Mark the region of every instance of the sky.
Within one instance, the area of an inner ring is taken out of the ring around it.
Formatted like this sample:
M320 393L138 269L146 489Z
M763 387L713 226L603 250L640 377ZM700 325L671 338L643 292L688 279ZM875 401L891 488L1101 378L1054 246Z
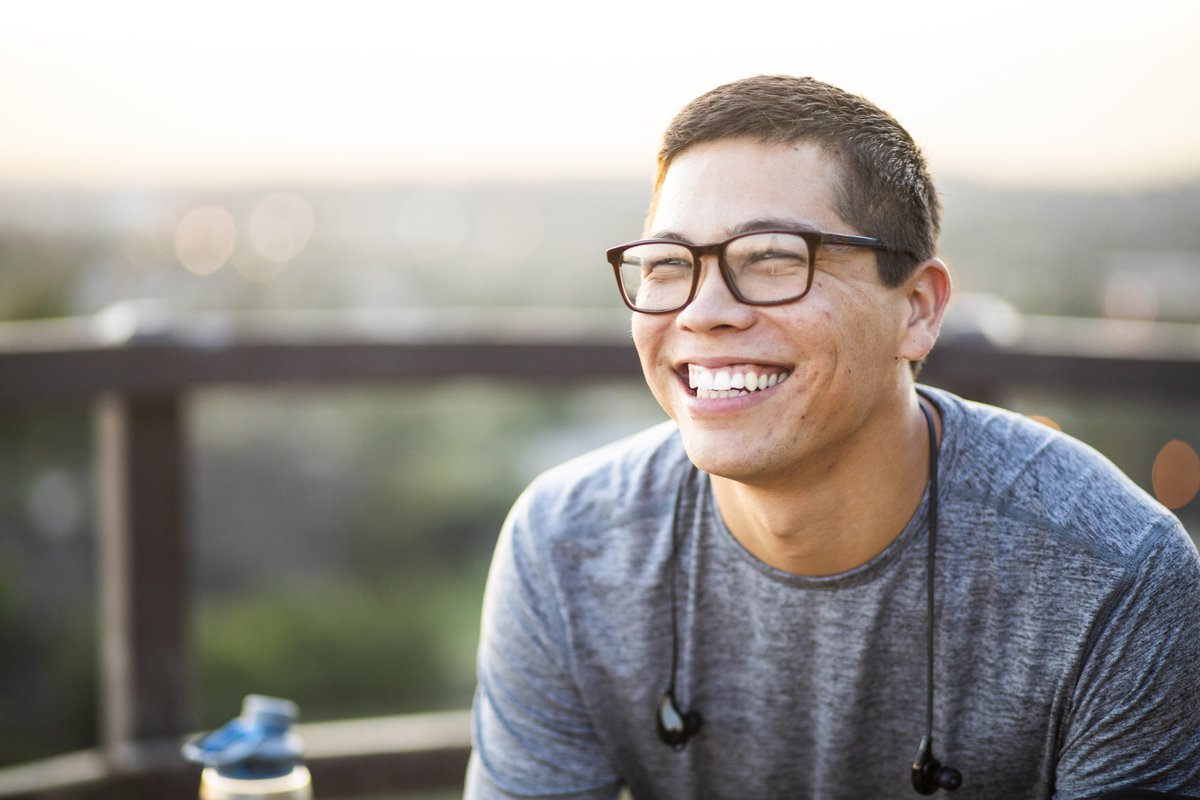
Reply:
M683 103L723 82L758 73L808 74L867 97L897 116L922 146L938 179L951 176L994 184L1101 189L1166 185L1200 178L1200 0L1010 2L741 2L729 4L612 0L606 3L423 1L309 3L274 0L179 2L43 0L5 8L0 34L0 185L116 186L510 180L650 177L661 130Z

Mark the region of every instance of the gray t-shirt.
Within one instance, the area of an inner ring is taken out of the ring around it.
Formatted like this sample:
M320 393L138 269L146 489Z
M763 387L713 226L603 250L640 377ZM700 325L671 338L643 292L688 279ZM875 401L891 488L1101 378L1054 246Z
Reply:
M467 797L613 798L624 784L636 798L893 798L913 796L909 771L925 727L925 592L928 496L892 544L869 562L844 574L815 578L782 573L752 556L729 532L716 509L708 477L689 465L675 426L665 424L546 472L518 500L500 536L485 596ZM1200 794L1200 556L1177 520L1086 445L1017 415L923 388L943 413L936 574L934 753L964 775L955 798L1081 798L1128 786ZM672 675L672 571L678 599L678 705L702 713L704 726L682 751L667 747L657 735L656 711Z

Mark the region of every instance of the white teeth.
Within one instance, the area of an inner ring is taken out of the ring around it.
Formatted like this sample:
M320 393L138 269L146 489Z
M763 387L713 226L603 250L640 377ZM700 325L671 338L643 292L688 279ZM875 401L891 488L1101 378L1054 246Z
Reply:
M690 363L688 381L690 387L696 390L697 396L708 399L716 399L744 395L756 391L764 390L786 380L790 373L785 371L768 374L763 368L751 368L744 371L736 368L723 368L716 371Z

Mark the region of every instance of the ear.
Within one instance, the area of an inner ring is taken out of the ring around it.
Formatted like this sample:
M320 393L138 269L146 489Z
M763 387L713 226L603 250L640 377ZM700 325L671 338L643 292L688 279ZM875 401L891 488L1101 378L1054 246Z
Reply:
M909 313L898 355L907 360L918 362L925 358L933 347L939 334L945 310L951 294L951 281L948 268L941 259L934 258L921 263L904 283L905 296L908 304Z

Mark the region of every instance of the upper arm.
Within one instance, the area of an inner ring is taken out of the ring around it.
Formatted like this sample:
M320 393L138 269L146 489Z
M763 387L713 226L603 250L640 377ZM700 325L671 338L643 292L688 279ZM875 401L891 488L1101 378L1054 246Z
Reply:
M537 796L564 798L614 798L620 785L590 721L574 679L566 629L545 544L535 537L536 520L528 494L514 508L502 531L493 560L485 594L478 659L478 682L473 713L473 753L467 777L467 796L474 798Z
M1057 785L1059 797L1084 797L1126 787L1197 793L1200 789L1200 557L1177 522L1152 541L1145 557L1131 568L1128 580L1116 591L1096 623L1060 739Z

